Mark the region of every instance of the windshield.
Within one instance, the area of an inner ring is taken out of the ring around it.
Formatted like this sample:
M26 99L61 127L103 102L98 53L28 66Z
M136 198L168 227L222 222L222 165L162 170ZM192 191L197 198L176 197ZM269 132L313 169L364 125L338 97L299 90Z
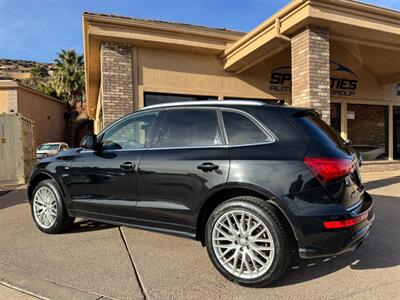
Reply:
M58 150L59 146L59 144L45 144L41 145L38 149L39 150L46 150L44 151L51 150Z

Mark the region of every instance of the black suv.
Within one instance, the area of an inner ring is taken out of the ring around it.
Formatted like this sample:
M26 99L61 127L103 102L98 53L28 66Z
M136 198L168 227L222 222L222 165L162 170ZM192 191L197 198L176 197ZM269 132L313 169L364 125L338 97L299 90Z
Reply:
M78 217L119 225L133 226L193 238L204 244L215 267L228 279L243 285L257 287L267 285L281 276L288 267L291 256L297 252L302 259L335 255L356 249L368 234L374 218L372 199L362 185L357 158L352 150L313 110L284 106L266 105L260 101L202 101L150 106L128 115L115 122L97 136L85 136L79 149L74 149L40 161L31 176L28 192L34 221L40 230L47 233L58 233L68 229Z

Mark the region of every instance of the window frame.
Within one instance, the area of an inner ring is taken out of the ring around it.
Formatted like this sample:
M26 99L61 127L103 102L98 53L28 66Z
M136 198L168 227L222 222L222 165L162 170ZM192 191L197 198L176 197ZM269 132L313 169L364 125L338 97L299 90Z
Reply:
M261 145L267 145L272 144L278 141L278 138L274 135L272 131L250 114L246 112L239 109L230 108L226 107L204 106L198 107L169 107L163 108L158 117L158 121L155 126L156 127L154 131L152 139L149 145L148 150L157 150L180 149L217 148L228 148L241 147ZM163 123L165 119L166 112L170 111L179 110L184 110L202 110L206 109L215 111L217 115L219 127L223 143L220 145L198 146L167 147L159 147L157 146L161 133ZM222 114L223 111L226 111L240 114L246 117L256 125L270 140L268 141L256 143L234 145L229 143Z
M219 112L222 124L224 135L225 140L228 147L242 147L258 145L264 145L271 144L275 143L278 139L277 138L273 133L273 132L257 119L250 114L241 110L229 108L219 108ZM225 111L239 114L250 120L253 123L262 131L269 140L267 140L263 142L252 143L240 144L229 144L229 139L226 131L225 124L223 117L223 112Z
M142 148L122 149L102 149L101 152L107 152L138 151L142 151L148 149L160 123L161 118L163 111L161 110L148 110L146 111L140 111L129 114L117 120L110 125L104 129L97 135L97 139L100 145L104 142L103 140L105 135L114 128L127 120L143 116L149 114L157 114L153 125L149 133L149 138L147 138ZM83 150L86 152L95 152L92 150Z

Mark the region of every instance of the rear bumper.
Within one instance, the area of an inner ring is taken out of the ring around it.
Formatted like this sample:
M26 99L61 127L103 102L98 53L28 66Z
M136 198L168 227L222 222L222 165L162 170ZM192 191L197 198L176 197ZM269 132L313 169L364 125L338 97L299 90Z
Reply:
M346 213L346 215L337 216L337 217L354 218L366 214L368 218L353 227L344 229L326 229L322 226L322 222L327 218L313 217L311 222L319 221L321 230L318 232L313 232L312 237L299 242L299 257L308 259L333 256L358 249L364 240L368 236L375 218L375 215L373 209L373 201L371 196L367 193L365 193L363 201L358 207ZM316 227L313 228L315 231Z

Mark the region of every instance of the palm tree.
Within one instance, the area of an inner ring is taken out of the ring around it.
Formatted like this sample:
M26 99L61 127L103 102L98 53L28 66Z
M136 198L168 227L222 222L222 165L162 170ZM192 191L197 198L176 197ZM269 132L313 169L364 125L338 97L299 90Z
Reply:
M35 83L46 80L49 76L48 70L46 67L46 66L38 64L32 68L30 72L32 81Z
M66 50L62 49L58 56L54 61L54 65L55 64L52 76L52 85L56 91L59 97L71 105L73 105L79 101L82 101L84 92L85 81L84 76L84 64L82 55L78 55L75 49Z
M24 84L25 83L29 86L35 89L50 95L50 92L47 87L49 86L50 75L46 66L38 64L39 65L34 66L30 71L30 78L26 80L25 80ZM55 94L56 98L59 95ZM54 92L53 95L54 97Z
M50 96L57 98L59 98L59 96L57 92L52 85L50 81L50 83L46 82L37 82L34 86L34 88L40 92L41 92Z

